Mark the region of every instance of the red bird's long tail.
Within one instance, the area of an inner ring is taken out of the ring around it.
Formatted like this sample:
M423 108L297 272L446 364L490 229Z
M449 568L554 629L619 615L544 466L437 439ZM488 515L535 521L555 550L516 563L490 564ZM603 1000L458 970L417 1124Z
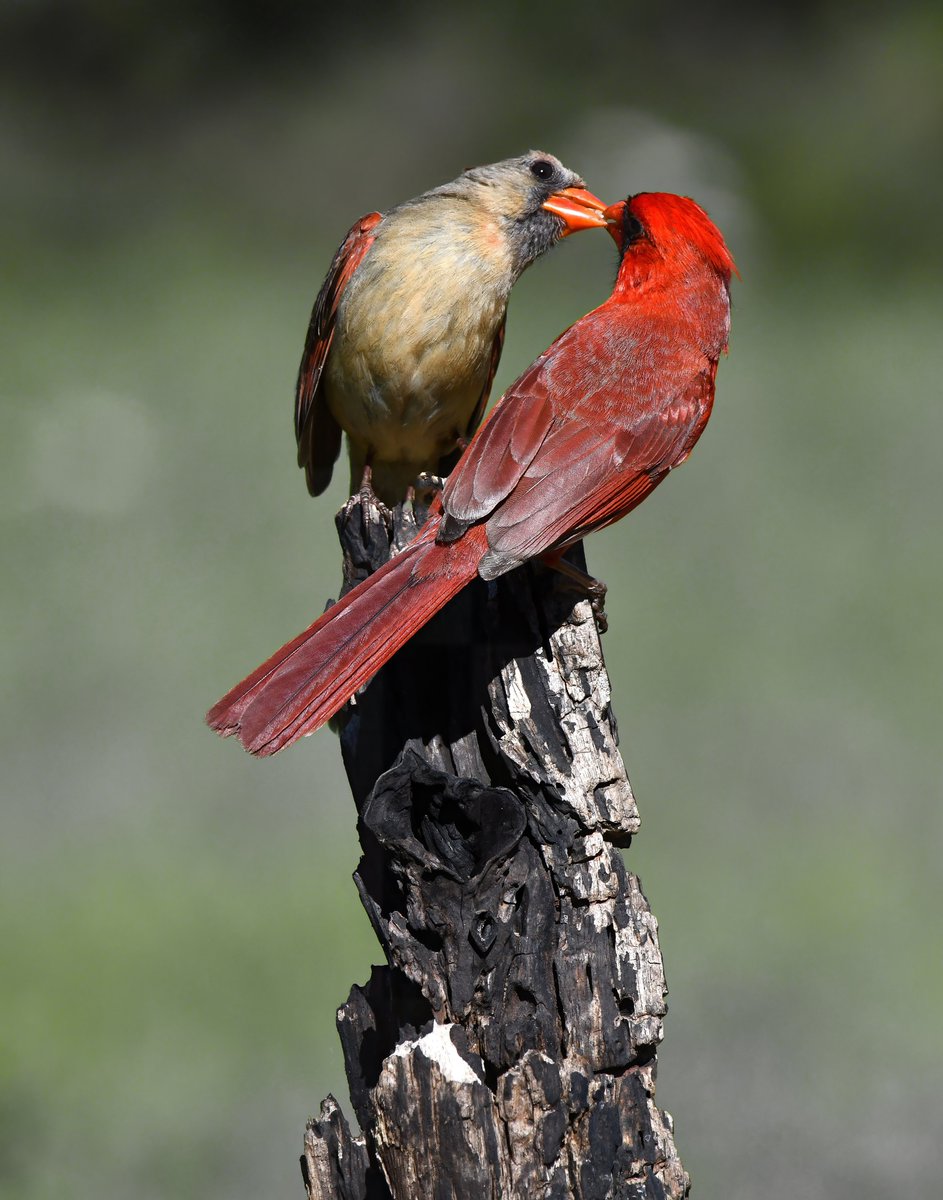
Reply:
M442 546L433 541L439 522L433 518L417 540L354 589L223 697L207 714L207 723L223 736L236 734L246 750L256 755L269 756L324 724L425 624L474 577L488 543L483 527L473 527L457 542Z

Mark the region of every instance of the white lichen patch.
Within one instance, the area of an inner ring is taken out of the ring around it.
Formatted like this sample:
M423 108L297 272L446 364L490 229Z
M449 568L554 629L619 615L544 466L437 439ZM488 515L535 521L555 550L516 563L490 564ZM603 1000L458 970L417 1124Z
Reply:
M461 1057L451 1039L450 1031L453 1026L448 1023L435 1023L431 1031L419 1039L402 1043L393 1052L393 1056L407 1058L411 1056L414 1050L420 1051L428 1059L435 1062L446 1079L456 1083L478 1083L480 1080L468 1063Z

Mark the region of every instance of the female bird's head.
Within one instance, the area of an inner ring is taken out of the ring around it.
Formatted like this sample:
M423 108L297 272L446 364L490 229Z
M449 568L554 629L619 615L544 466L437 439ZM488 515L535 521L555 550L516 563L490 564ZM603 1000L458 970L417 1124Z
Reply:
M519 157L468 169L452 183L429 194L465 200L472 204L486 223L494 222L502 233L518 273L567 234L586 229L606 227L603 202L585 188L584 180L552 155L539 151L532 151Z
M624 266L636 266L644 274L657 264L674 266L681 269L706 261L728 285L732 274L737 274L736 265L719 230L700 206L690 198L667 193L639 193L606 208L604 215L608 229L620 250Z

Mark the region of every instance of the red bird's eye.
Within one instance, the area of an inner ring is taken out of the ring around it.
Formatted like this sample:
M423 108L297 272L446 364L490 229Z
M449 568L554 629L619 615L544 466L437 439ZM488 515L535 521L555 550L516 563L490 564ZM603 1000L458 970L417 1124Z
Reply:
M533 175L542 180L547 180L551 178L555 172L553 164L546 160L541 159L533 161L530 165L530 170Z

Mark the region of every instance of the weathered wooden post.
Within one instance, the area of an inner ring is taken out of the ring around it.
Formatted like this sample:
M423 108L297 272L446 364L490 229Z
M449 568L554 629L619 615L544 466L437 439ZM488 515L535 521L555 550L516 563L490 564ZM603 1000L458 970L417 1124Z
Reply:
M592 610L558 574L532 563L495 582L470 585L382 670L350 711L340 742L357 809L363 855L355 880L387 960L363 987L355 986L337 1015L354 1111L363 1132L355 1138L333 1097L306 1129L302 1167L310 1200L602 1200L683 1197L689 1186L674 1145L670 1118L654 1104L656 1049L661 1039L666 990L656 924L636 877L627 871L621 853L639 827L638 812L618 747L608 680ZM338 515L348 583L370 572L416 531L410 505L385 515L366 496L357 496Z

